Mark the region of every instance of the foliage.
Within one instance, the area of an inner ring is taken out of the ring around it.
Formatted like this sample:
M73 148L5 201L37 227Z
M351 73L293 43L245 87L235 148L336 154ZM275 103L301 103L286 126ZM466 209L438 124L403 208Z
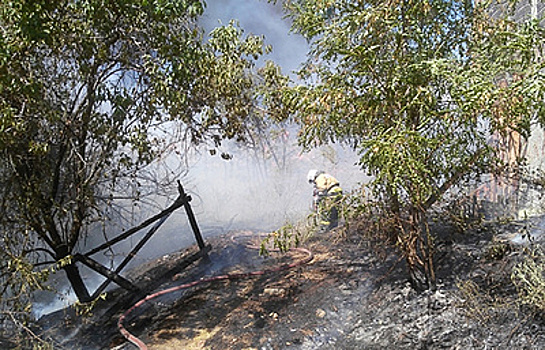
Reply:
M484 173L498 171L502 166L495 147L488 141L492 135L504 135L514 130L527 137L531 120L543 121L545 93L540 46L544 33L537 20L518 24L506 18L491 18L487 11L488 3L455 0L407 1L392 0L388 2L362 1L301 0L283 2L293 24L293 30L305 36L312 43L309 59L299 73L307 84L282 88L284 104L293 110L291 117L301 125L300 144L307 149L332 142L346 143L359 152L361 169L373 176L371 196L382 203L383 216L395 218L397 230L393 239L406 257L415 288L434 288L432 239L426 230L426 214L453 186Z
M526 256L523 261L518 264L513 268L511 277L513 282L517 288L522 303L529 305L542 313L545 309L545 255L541 249L535 249Z
M2 281L0 293L1 297L0 320L4 335L10 335L11 344L18 345L22 348L43 349L53 349L53 343L49 340L44 340L35 331L31 329L32 293L37 290L51 290L45 283L50 275L60 270L70 259L64 259L48 267L38 269L26 258L25 247L30 247L28 235L17 237L9 234L10 230L5 227L2 230L1 250L0 248L1 270L0 281ZM15 238L23 238L25 242L8 242Z
M85 303L83 303L78 301L77 300L73 306L75 310L76 315L79 316L83 316L88 317L93 316L93 309L94 311L96 305L102 300L106 300L106 293L102 293L95 299L89 302Z
M206 41L197 20L205 8L204 2L196 0L86 0L35 1L8 0L0 3L0 167L1 181L0 217L3 239L0 244L3 261L2 266L0 302L19 298L21 293L41 288L47 276L35 271L36 263L50 263L54 266L67 259L79 248L90 229L106 219L118 199L137 199L141 196L142 172L160 155L172 148L172 144L186 143L190 145L208 143L217 148L224 139L244 140L250 135L260 101L257 95L280 77L278 68L269 62L259 75L254 69L256 60L268 50L261 37L247 35L234 23L215 29ZM89 294L75 264L69 262L60 266L66 273L80 301L88 301ZM27 310L27 305L20 305L21 310Z

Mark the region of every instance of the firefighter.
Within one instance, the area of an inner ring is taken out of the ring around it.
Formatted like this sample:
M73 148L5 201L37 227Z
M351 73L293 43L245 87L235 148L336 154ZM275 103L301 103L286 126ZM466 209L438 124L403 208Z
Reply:
M335 177L320 170L313 169L308 172L307 179L309 183L313 185L313 210L318 213L321 230L326 232L338 226L338 210L337 206L342 197L342 190L338 181Z

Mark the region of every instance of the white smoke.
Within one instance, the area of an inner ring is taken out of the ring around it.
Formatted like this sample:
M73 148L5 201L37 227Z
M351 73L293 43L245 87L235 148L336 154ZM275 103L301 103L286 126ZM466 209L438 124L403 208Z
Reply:
M276 155L277 159L261 159L229 142L222 146L234 157L227 161L217 155L212 157L205 149L202 153L194 153L188 158L171 157L167 160L174 169L180 163L186 163L188 172L181 180L187 193L193 197L191 204L202 233L205 239L235 230L250 230L264 232L275 230L288 222L296 222L309 214L312 200L312 188L305 179L309 169L321 169L337 177L345 191L353 189L361 182L366 180L355 165L357 158L354 153L338 146L327 146L302 155L293 135L288 138L287 152L284 150ZM273 60L283 68L284 73L292 73L305 60L308 46L303 38L289 33L290 23L284 19L280 5L272 5L266 1L254 0L209 1L201 23L208 32L219 24L227 24L232 19L237 19L247 34L264 35L266 43L273 45L273 52L264 58ZM179 208L169 218L125 269L130 269L152 259L183 249L196 243L183 208ZM75 300L61 271L52 282L63 292L56 296L41 292L34 305L34 314L38 317L67 305ZM92 257L107 266L114 268L138 242L148 229L114 246L105 254L99 253ZM105 278L87 268L81 267L82 274L91 293ZM105 229L110 239L129 228L115 224ZM159 212L157 208L141 208L140 217L136 224ZM96 235L88 240L89 249L104 241L104 236ZM170 199L159 199L164 205L161 209L172 203ZM173 199L177 194L176 186L172 186Z

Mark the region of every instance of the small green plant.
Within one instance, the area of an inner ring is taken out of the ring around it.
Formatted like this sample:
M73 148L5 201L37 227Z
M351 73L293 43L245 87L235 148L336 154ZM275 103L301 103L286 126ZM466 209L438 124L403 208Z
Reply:
M484 254L484 258L487 260L500 260L504 258L511 250L511 246L508 244L501 242L490 245Z
M290 248L299 246L303 242L307 240L311 236L314 231L312 228L316 226L312 223L312 213L306 222L295 224L287 223L279 229L269 234L260 244L260 255L265 256L269 255L269 250L273 249L277 249L283 252L287 252Z

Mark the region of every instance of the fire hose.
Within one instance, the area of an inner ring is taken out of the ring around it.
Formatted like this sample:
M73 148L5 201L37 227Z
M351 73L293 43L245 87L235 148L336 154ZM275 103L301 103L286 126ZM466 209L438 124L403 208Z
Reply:
M118 320L117 325L120 333L130 342L136 346L141 350L147 350L148 348L145 343L126 329L124 325L125 319L135 310L147 302L160 296L196 286L202 284L217 281L243 279L264 275L271 273L278 272L294 268L308 263L313 260L314 257L312 252L305 248L291 248L290 251L298 251L306 254L307 256L302 259L291 263L278 266L273 268L253 271L242 273L232 273L209 277L203 278L177 286L165 289L149 295L140 300L122 314ZM269 249L269 251L280 251L277 249ZM259 247L253 246L247 246L256 249Z

